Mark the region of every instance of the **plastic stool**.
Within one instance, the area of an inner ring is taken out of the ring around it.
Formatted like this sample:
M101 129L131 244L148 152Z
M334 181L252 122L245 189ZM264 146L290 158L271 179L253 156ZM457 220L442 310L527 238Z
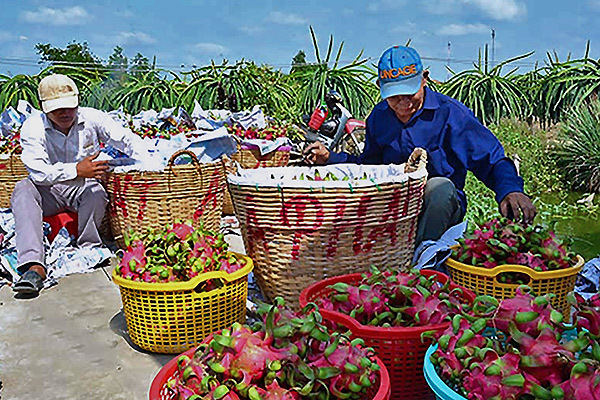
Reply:
M51 231L48 238L50 242L52 242L62 227L65 227L71 236L78 237L78 217L77 213L69 211L65 211L54 215L43 217L43 221L47 222L51 226Z

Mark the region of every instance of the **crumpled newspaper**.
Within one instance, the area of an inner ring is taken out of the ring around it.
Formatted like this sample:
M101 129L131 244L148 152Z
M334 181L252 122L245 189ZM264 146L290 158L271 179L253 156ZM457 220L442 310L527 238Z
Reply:
M90 247L79 248L74 245L75 241L64 227L60 229L52 243L49 243L47 237L50 232L50 225L44 222L44 246L46 257L47 277L43 284L45 288L55 285L60 278L75 273L83 273L93 271L95 267L115 254L109 249L102 247L88 248ZM10 281L15 282L19 279L20 274L17 270L17 255L14 231L14 218L10 209L2 209L0 213L0 226L2 238L0 245L0 287Z

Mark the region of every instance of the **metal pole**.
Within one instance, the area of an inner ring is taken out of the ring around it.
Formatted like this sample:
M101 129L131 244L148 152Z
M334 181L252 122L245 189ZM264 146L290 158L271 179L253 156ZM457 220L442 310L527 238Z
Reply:
M493 68L495 64L495 30L493 29L491 30L492 44L492 58L491 67Z
M448 41L447 48L447 79L451 78L450 77L450 72L448 68L450 67L451 51L451 45L450 41Z

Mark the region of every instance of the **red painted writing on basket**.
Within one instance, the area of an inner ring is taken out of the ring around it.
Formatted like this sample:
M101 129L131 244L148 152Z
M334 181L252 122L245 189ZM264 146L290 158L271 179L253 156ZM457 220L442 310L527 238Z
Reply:
M369 204L373 197L369 195L365 195L360 198L358 207L357 212L358 221L360 221L356 227L355 226L353 241L353 250L355 254L359 254L362 250L363 232L364 223L368 208Z
M156 182L152 183L147 181L141 182L133 182L133 176L127 173L123 179L117 175L113 176L114 197L111 209L111 216L117 216L117 209L120 210L124 218L128 218L127 199L127 193L130 188L142 188L140 196L139 194L140 204L138 208L138 213L136 217L139 221L143 220L145 211L147 204L147 192L150 187L158 184Z
M400 201L402 194L400 190L397 189L393 192L391 201L389 202L386 210L383 214L379 222L369 233L367 242L363 245L363 252L370 252L374 243L383 235L388 235L392 246L395 245L397 241L397 224L399 219L400 205Z
M266 167L267 165L267 156L270 154L265 154L267 155L259 155L256 157L257 161L256 166L255 164L254 169L256 169L262 167Z
M247 230L247 235L249 239L245 244L248 250L248 254L254 254L255 244L261 243L266 254L268 254L268 245L265 239L265 232L263 228L259 226L258 219L256 214L256 210L252 207L248 207L246 213L246 222L245 226ZM245 204L253 204L254 200L252 196L246 194L245 199Z
M338 244L340 234L345 230L347 226L344 222L344 215L346 208L346 204L342 203L337 207L335 215L333 224L334 228L330 234L328 240L326 252L328 258L332 258L336 255L337 249L337 242Z
M212 200L212 207L217 208L218 204L217 199L217 195L219 190L219 186L221 171L217 169L212 174L210 183L205 196L201 200L198 207L195 211L193 216L194 220L201 218L204 213L207 206Z
M310 236L322 225L324 218L323 206L319 200L309 195L298 195L283 203L280 213L280 218L281 224L287 227L296 227L292 241L292 252L291 250L292 259L298 260L300 251L300 245L303 237Z

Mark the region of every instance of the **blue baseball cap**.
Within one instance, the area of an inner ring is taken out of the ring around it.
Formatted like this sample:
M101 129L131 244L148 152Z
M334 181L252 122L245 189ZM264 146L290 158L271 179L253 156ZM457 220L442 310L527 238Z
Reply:
M384 51L379 61L378 68L378 79L382 99L397 95L411 95L416 93L420 88L422 77L423 67L421 59L419 55L413 48L402 46L393 46Z

